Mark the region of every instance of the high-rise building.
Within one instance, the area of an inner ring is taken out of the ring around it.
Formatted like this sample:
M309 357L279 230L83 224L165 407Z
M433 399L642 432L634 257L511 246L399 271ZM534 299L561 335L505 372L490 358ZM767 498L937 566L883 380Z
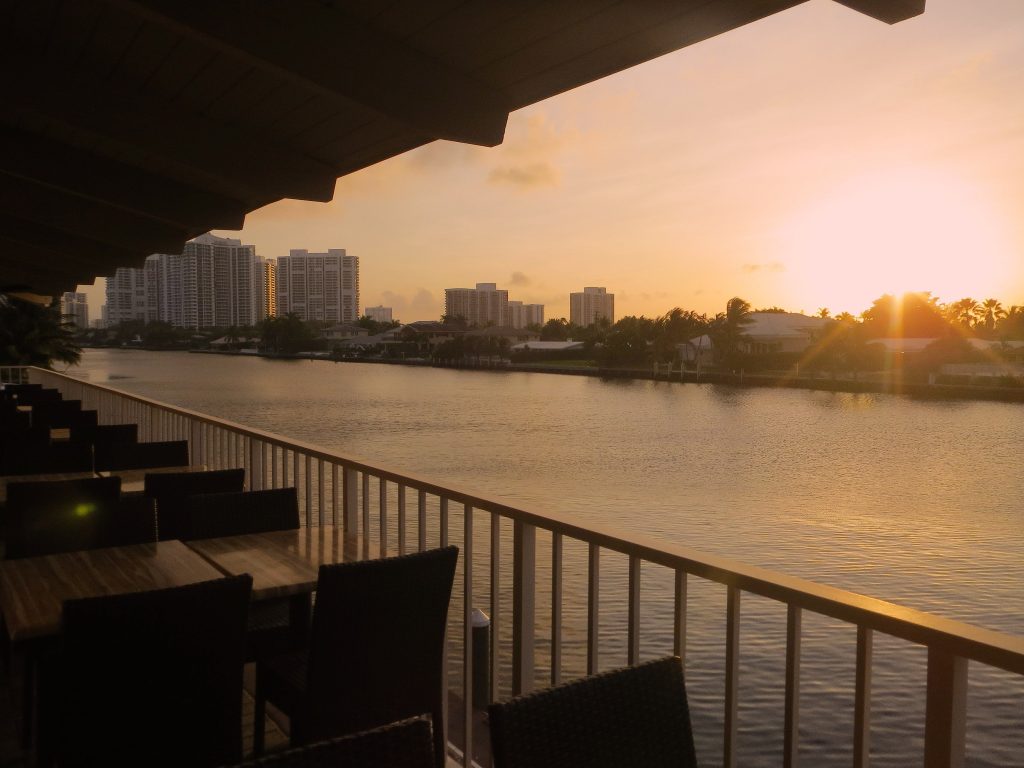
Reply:
M330 249L325 253L310 253L304 249L292 249L288 255L277 258L276 291L278 315L294 313L303 320L316 320L335 323L353 323L359 318L359 257L347 255L345 249Z
M61 298L61 313L67 321L73 322L75 326L81 329L85 329L89 328L89 316L87 298L86 293L74 292L65 292Z
M108 277L106 283L106 292L105 319L108 326L134 320L146 321L147 305L147 294L144 270L139 268L125 268L117 268L113 276Z
M462 317L471 325L501 325L505 323L508 303L508 290L497 290L495 283L477 283L475 289L463 288L445 289L445 314L450 318Z
M163 321L175 326L193 328L239 326L253 326L266 316L265 293L265 271L262 260L256 256L254 245L243 245L240 240L204 234L186 243L182 254L154 254L147 258L145 267L146 319Z
M376 322L383 323L388 323L393 322L393 312L391 307L379 306L373 307L366 307L363 314Z
M266 260L262 262L264 275L263 280L263 313L264 317L277 317L276 283L276 276L277 264L272 260Z
M605 287L585 287L583 291L570 293L570 322L575 325L583 327L593 325L599 318L606 318L610 323L614 323L614 294L608 294Z
M521 301L513 301L509 300L507 306L505 320L503 324L512 328L521 329L533 325L544 325L544 305L538 304L525 304Z

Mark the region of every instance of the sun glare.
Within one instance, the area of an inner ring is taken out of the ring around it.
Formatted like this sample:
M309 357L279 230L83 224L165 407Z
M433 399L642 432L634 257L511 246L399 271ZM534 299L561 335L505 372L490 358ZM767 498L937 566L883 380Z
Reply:
M900 294L906 291L927 290L947 301L963 297L999 295L1011 263L1011 250L1003 221L996 210L975 187L953 176L918 169L861 176L845 183L797 213L782 229L780 257L794 281L793 292L819 297L817 306L827 306L836 311L860 312L882 293Z

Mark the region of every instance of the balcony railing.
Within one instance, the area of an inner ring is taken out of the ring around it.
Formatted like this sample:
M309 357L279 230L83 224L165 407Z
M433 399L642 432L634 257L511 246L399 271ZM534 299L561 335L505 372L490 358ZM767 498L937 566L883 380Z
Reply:
M466 745L474 745L473 660L471 637L474 600L484 594L492 619L488 677L495 692L503 665L511 667L511 693L530 691L536 680L538 575L549 567L538 562L538 530L550 537L550 638L550 682L559 683L563 670L563 596L565 544L577 541L587 548L586 666L588 674L598 670L601 650L599 624L603 552L622 553L628 560L626 651L630 665L640 658L641 565L651 564L669 569L673 575L673 651L686 659L688 594L691 577L726 587L723 764L729 768L737 764L741 604L745 592L786 605L783 765L796 766L798 754L802 621L805 611L839 620L856 629L853 759L856 767L869 765L873 637L880 633L927 647L923 764L929 768L960 766L964 762L967 701L967 663L976 662L1024 676L1024 638L1007 635L698 551L643 535L596 525L558 513L516 507L473 493L281 436L34 367L28 378L83 402L83 408L97 409L100 423L137 422L141 440L188 439L194 462L213 468L244 467L250 489L296 485L307 526L331 521L360 536L365 548L376 538L382 553L402 552L449 542L449 508L461 504L460 606L457 631L450 633L463 705L459 709L459 742L452 751L467 766ZM501 644L503 581L511 577L511 644Z

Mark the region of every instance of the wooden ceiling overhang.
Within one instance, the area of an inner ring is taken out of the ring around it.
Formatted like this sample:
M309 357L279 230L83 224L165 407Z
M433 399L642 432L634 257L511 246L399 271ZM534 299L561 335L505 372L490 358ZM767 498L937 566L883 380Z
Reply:
M125 266L139 266L150 252L180 252L185 240L213 229L241 229L246 213L283 198L330 201L337 178L438 139L488 146L501 144L509 112L805 2L803 0L205 0L0 0L0 289L54 295ZM836 0L846 6L891 24L923 12L925 0Z

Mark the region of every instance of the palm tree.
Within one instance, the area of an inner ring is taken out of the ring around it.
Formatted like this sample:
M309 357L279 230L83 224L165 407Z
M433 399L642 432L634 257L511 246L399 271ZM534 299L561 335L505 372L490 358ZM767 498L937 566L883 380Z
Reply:
M947 320L953 324L957 324L967 329L972 328L978 319L980 307L979 303L971 298L964 298L947 306L946 314Z
M54 360L69 365L78 363L82 351L74 338L74 325L62 317L57 301L45 306L0 293L0 365L31 365L49 368Z
M997 322L1007 317L1007 313L998 300L993 298L988 298L981 303L979 313L981 320L984 324L987 331L992 333Z
M731 366L735 363L740 353L740 343L744 335L744 328L752 322L750 303L738 297L734 297L727 302L726 312L718 314L712 323L709 330L711 335L716 357L720 363Z

